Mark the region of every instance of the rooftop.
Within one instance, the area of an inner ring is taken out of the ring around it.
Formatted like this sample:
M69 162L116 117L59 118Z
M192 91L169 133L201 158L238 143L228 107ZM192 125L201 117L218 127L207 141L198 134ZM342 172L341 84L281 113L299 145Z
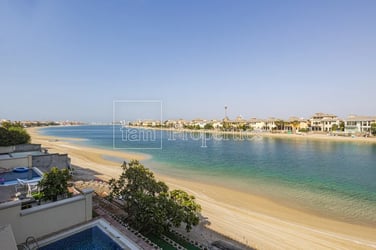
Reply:
M344 120L349 121L376 121L376 116L362 116L352 115L350 116L346 119Z

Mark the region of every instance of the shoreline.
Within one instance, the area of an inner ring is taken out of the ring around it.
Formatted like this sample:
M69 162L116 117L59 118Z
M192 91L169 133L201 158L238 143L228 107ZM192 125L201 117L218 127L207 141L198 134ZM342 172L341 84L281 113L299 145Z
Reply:
M314 214L287 207L263 197L249 194L234 190L210 184L163 175L155 173L156 177L165 182L172 188L182 189L194 195L203 208L202 213L212 223L206 227L228 236L242 243L261 249L280 249L313 248L323 249L327 248L346 249L376 249L376 229L367 226L357 225L325 218ZM147 155L135 154L122 151L116 151L73 145L66 141L67 139L42 135L38 133L38 128L29 128L28 131L32 138L33 143L39 143L48 148L50 152L67 153L72 160L72 164L93 172L100 178L107 180L112 177L117 178L121 171L119 164L103 158L107 156L129 159L148 160Z
M183 129L169 128L164 128L146 127L130 126L131 128L142 129L158 130L165 131L169 131L177 134L182 133L204 133L216 135L222 135L226 136L231 135L235 137L239 136L244 139L244 138L252 136L258 137L275 138L293 139L302 140L314 140L329 141L348 142L357 143L376 144L376 136L370 137L362 137L354 136L356 137L347 136L343 136L330 134L320 133L310 133L312 132L304 133L298 133L292 134L276 132L275 133L269 132L264 132L242 131L229 131L207 130L204 129L200 130Z

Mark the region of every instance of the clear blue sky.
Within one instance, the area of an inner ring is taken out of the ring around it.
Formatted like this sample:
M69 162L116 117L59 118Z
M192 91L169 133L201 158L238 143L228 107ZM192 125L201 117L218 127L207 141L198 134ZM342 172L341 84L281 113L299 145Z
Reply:
M135 0L125 1L38 1L28 0L22 1L0 0L0 117L9 119L107 121L112 121L113 100L163 100L163 119L188 118L223 119L224 105L228 105L228 116L233 119L240 114L245 118L255 117L262 118L273 117L285 118L296 116L308 118L315 112L328 112L344 117L349 114L376 115L376 1L355 0L291 1L224 1L220 0L174 1Z

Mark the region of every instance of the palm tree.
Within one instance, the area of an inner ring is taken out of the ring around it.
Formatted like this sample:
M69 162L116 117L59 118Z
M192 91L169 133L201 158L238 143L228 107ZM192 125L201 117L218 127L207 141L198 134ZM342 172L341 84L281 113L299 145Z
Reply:
M296 120L295 120L291 122L292 128L293 129L293 133L296 133L296 130L299 128L300 122Z
M275 123L277 127L278 130L284 130L285 122L282 120L276 120Z

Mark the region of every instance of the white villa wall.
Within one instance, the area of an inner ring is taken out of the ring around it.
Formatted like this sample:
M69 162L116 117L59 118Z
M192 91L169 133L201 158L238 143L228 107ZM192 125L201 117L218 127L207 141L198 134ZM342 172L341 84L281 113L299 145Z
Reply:
M4 159L0 159L0 167L3 168L11 169L17 167L31 167L32 163L32 159L31 156L27 156L27 157L14 158Z
M371 129L372 123L376 122L376 117L357 117L355 116L345 120L345 132L348 133L370 133L371 131Z
M4 154L8 153L17 152L36 151L41 151L41 144L18 144L20 145L6 146L1 146L0 149L0 154Z
M17 250L17 248L16 244L12 230L11 225L7 224L9 225L0 225L0 237L1 249L12 250Z
M3 146L1 147L0 148L0 154L5 154L13 152L15 150L15 146Z
M14 152L21 152L36 151L40 151L42 150L41 145L42 144L21 144L13 146L15 147Z
M35 167L40 167L46 169L53 167L58 167L59 169L66 168L70 167L70 159L67 154L60 154L54 153L54 154L34 155L32 158L32 165Z
M37 206L27 209L21 210L21 201L16 201L0 204L0 220L2 224L11 224L17 245L24 242L28 236L39 238L47 235L67 228L90 220L92 219L92 189L88 190L82 190L83 194L66 199Z

